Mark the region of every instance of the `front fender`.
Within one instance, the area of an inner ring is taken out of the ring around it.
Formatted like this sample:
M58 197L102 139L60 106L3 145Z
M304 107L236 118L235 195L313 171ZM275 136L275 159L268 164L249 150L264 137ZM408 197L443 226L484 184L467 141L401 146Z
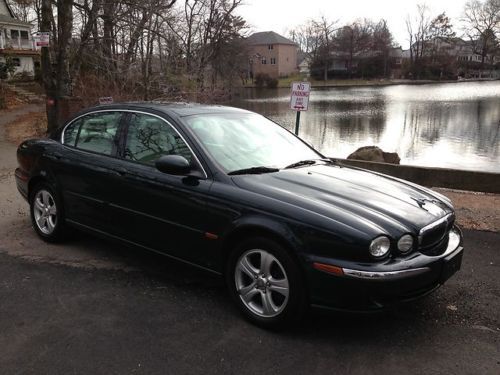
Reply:
M239 242L246 238L254 236L267 236L277 241L294 254L298 259L303 260L302 254L305 249L305 244L296 234L290 224L280 218L273 218L255 213L242 216L234 220L221 237L222 267L224 267L225 262L229 253L234 247Z

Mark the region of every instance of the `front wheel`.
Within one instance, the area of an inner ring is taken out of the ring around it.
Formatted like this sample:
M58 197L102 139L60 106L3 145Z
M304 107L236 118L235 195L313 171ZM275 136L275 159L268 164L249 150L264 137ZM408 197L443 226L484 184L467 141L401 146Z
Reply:
M30 195L30 214L33 227L38 235L45 241L50 242L56 242L63 239L65 233L64 224L64 219L62 203L59 199L54 189L48 184L43 182L36 185Z
M230 257L226 274L226 280L232 297L246 318L256 324L266 328L277 328L300 321L307 305L305 287L299 266L294 258L280 245L274 241L264 238L256 238L242 242L233 252Z

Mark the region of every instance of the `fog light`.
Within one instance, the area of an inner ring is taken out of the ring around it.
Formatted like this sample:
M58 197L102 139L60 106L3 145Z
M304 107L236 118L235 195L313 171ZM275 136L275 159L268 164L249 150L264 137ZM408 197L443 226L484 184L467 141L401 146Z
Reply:
M401 237L397 243L398 250L403 253L406 253L412 250L413 246L413 238L410 234L406 234Z
M390 240L387 236L382 236L375 239L371 242L369 250L371 255L376 258L380 258L385 256L389 251L390 247Z

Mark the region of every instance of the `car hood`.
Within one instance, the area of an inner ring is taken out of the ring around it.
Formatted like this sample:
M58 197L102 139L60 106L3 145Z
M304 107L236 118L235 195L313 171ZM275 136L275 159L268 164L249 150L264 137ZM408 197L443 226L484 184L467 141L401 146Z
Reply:
M333 165L316 165L308 167L281 170L275 173L234 176L233 181L241 188L320 215L341 224L372 235L378 233L397 233L410 232L417 233L420 229L453 211L452 205L446 198L423 187L387 176L356 168Z

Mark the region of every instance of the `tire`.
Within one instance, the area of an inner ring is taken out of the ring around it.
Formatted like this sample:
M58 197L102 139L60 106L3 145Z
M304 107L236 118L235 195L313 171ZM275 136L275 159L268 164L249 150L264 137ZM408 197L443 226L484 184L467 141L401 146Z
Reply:
M64 211L62 202L57 192L52 186L45 182L40 182L35 186L30 194L30 215L33 227L38 236L43 240L47 242L60 242L65 238L66 234Z
M262 237L256 237L242 242L232 251L227 262L226 275L226 283L232 298L243 315L251 322L264 328L277 329L290 326L301 321L308 306L305 282L297 261L278 243L270 239Z

